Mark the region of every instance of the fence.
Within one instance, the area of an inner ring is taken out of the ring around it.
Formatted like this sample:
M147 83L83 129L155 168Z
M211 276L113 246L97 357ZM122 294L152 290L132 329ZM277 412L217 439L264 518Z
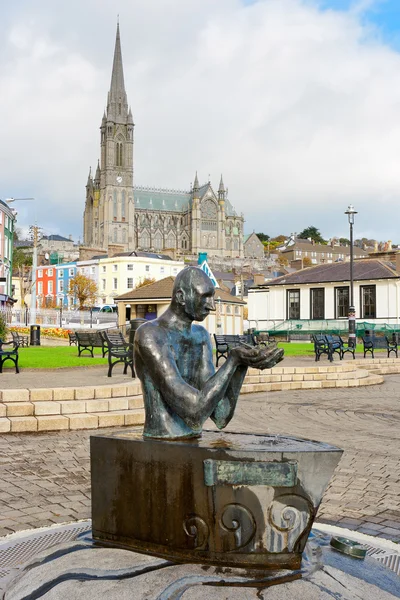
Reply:
M46 327L58 327L70 329L89 328L97 329L101 328L114 327L117 323L117 313L103 313L96 311L68 311L57 309L37 309L34 312L29 309L6 309L0 309L0 311L9 326L27 326L31 324L34 318L34 324L42 325Z
M250 327L254 327L257 332L267 332L271 335L279 336L280 335L285 336L289 339L297 339L308 338L312 334L333 334L346 335L348 332L348 320L344 319L329 319L327 320L298 320L276 321L258 321L256 322L250 321ZM366 331L372 331L379 333L391 334L400 332L400 324L390 324L377 322L373 323L365 321L356 321L356 334L358 338L364 336Z

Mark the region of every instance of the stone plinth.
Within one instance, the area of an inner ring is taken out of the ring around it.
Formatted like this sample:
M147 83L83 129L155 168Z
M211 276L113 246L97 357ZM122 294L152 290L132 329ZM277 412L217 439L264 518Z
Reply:
M143 438L141 434L129 430L91 437L92 513L93 539L178 561L259 569L299 569L303 550L323 494L342 453L340 449L323 443L290 437L232 433L204 432L201 439L166 441Z

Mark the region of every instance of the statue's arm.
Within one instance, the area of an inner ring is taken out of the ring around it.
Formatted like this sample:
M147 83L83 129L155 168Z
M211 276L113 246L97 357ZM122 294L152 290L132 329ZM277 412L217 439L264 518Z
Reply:
M217 405L211 416L211 418L219 429L222 429L226 427L233 417L235 411L241 388L247 372L247 366L237 366L235 371L228 386L225 394L221 401Z
M236 355L229 356L220 369L209 378L199 390L190 385L183 380L178 370L173 352L166 342L165 337L160 329L156 327L143 327L138 330L135 340L135 354L139 353L143 367L149 374L154 384L162 394L163 398L173 411L180 416L187 425L193 428L200 428L225 395L232 378L237 369L238 361ZM210 343L208 339L205 343L205 358L209 366L210 360L212 365L212 356L211 345L207 347Z
M228 425L234 414L242 385L247 372L247 367L243 365L237 365L232 373L225 393L223 397L219 402L210 416L220 430ZM212 347L207 333L204 342L203 361L199 373L199 389L203 389L203 387L206 383L215 373L215 369L212 358Z

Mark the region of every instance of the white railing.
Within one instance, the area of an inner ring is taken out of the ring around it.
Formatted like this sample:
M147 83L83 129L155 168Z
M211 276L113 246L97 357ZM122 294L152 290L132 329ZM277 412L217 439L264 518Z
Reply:
M95 329L112 327L117 324L117 313L102 313L98 311L74 311L55 309L36 309L35 314L35 322L32 323L30 309L7 309L0 309L0 314L3 314L8 326L28 326L32 324L40 325L47 327L59 327L68 329L91 328Z

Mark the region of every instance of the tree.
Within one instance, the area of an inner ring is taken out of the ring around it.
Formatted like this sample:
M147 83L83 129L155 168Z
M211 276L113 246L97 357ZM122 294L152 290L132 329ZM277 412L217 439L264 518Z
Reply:
M270 240L270 236L266 234L262 233L256 233L255 235L259 238L261 242L268 242L266 241Z
M143 277L145 278L140 278L135 288L136 289L138 289L145 286L156 282L156 280L155 278L147 277Z
M301 239L306 239L310 238L317 243L324 244L328 243L322 238L322 237L319 230L315 227L314 226L310 226L306 228L305 228L297 237Z
M283 267L284 266L288 266L288 260L285 256L280 254L277 258L277 261L279 265Z
M340 238L339 239L339 244L343 246L349 246L350 244L350 240L346 238L342 237Z
M70 279L69 284L69 294L70 294L78 299L79 306L79 310L83 310L85 307L89 306L90 307L94 305L98 292L97 284L93 280L88 277L79 273L77 273L74 277Z
M303 258L303 268L308 267L310 267L312 264L311 258L307 256Z

